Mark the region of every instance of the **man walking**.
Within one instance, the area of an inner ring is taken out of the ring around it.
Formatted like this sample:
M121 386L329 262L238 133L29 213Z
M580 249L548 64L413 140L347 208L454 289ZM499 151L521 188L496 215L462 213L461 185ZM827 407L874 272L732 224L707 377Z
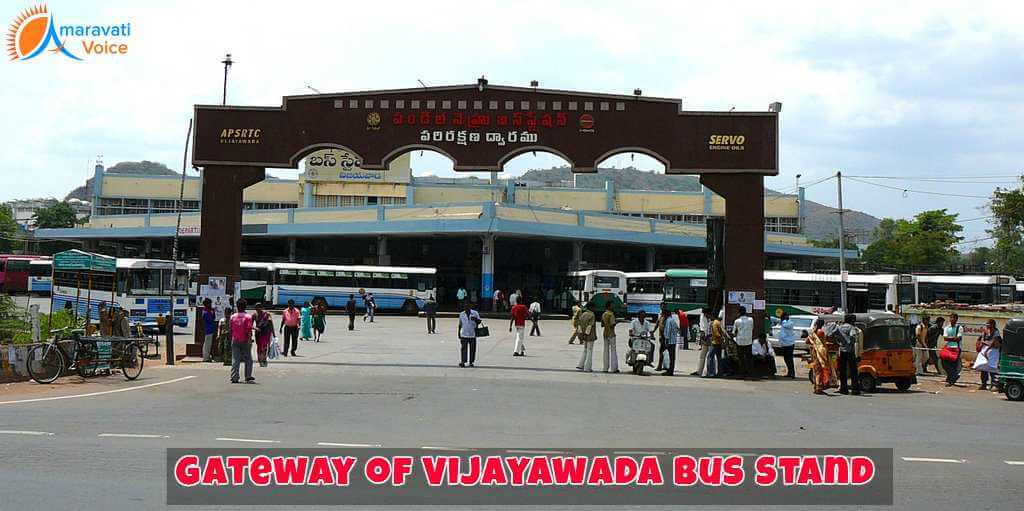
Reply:
M239 374L240 364L244 363L245 383L254 383L256 379L252 376L253 370L253 363L251 350L253 335L253 317L245 312L246 302L243 298L236 303L237 310L230 318L232 362L230 377L231 383L239 383Z
M367 293L367 294L364 300L365 302L365 313L363 319L364 323L369 317L369 323L374 323L376 305L375 300L373 293Z
M460 286L456 294L458 305L460 309L464 308L466 297L467 299L467 292L464 287Z
M707 375L703 377L718 377L723 373L722 362L722 350L725 343L725 337L728 335L723 326L720 318L716 313L709 322L709 332L708 336L709 351L707 357Z
M697 368L694 372L690 373L693 376L703 376L703 374L710 348L710 327L711 323L710 318L710 312L708 308L702 308L699 320L699 330L697 339L700 349L698 356Z
M349 320L348 327L349 332L354 330L354 320L356 313L356 302L354 298L354 294L350 294L345 306L345 309Z
M682 341L682 350L689 350L689 344L691 332L689 319L688 316L684 310L681 309L677 311L680 333L680 338Z
M217 322L216 311L212 308L212 299L206 298L203 301L203 307L201 310L201 315L203 322L204 329L203 358L203 362L212 362L211 352L214 340L217 330Z
M795 379L794 360L794 352L797 335L794 323L790 319L788 312L783 312L780 318L779 345L778 354L783 357L787 370L786 378Z
M572 326L572 334L567 344L574 344L574 340L579 339L579 317L581 313L581 308L578 303L574 302L572 306L571 324Z
M917 369L918 376L927 374L926 368L929 360L928 341L928 331L930 328L930 316L924 315L915 330L915 335L916 341L914 349L914 364Z
M674 372L676 356L676 344L681 334L680 332L678 315L667 313L663 326L663 337L665 345L665 350L668 354L668 359L662 361L663 376L673 376Z
M860 395L861 391L858 370L858 356L861 332L854 324L855 316L848 313L844 318L844 323L838 327L837 332L840 349L838 364L840 384L839 394L845 394ZM852 380L849 386L847 380Z
M596 319L590 303L586 303L582 308L578 320L578 337L583 345L583 352L579 363L577 367L578 371L593 372L592 367L593 349L596 338L596 330L595 332Z
M437 303L435 300L433 295L430 295L424 305L424 313L426 318L428 334L436 334L436 317Z
M290 348L293 354L298 341L300 318L300 312L295 306L294 300L288 300L286 309L282 313L282 320L280 330L284 336L283 356L288 356Z
M613 303L608 301L604 312L601 318L601 322L603 329L603 339L604 343L603 350L603 370L607 373L619 373L616 348L616 335L615 333L616 319L613 309Z
M521 303L517 303L511 307L510 313L511 317L509 330L512 331L513 327L515 328L515 343L513 356L525 356L525 344L524 340L525 334L525 323L529 313L527 307Z
M458 367L466 367L467 362L470 367L474 367L476 348L476 329L481 320L478 312L472 309L471 303L463 301L463 311L459 316L459 332L461 360Z
M539 327L539 321L541 313L541 304L536 299L529 305L530 318L532 325L530 333L530 336L542 336Z
M492 310L495 312L500 312L502 309L503 303L502 305L503 298L501 289L494 289L492 296L492 302L493 300Z
M751 379L753 331L753 319L749 317L744 309L741 309L738 317L734 323L735 339L740 367L738 374Z

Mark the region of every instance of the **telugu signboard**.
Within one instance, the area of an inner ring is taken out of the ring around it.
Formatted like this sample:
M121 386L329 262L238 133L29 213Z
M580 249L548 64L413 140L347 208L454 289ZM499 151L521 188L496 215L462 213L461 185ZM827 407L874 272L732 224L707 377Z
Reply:
M528 151L543 151L561 155L579 172L592 172L603 161L622 152L644 153L664 163L668 173L729 173L778 174L778 112L682 112L682 100L488 85L485 80L475 85L285 97L281 108L196 106L197 125L193 159L195 165L240 165L296 168L302 158L328 147L336 148L336 165L314 165L318 177L322 167L330 179L346 179L346 172L364 173L357 178L372 181L372 171L385 170L394 159L415 150L434 150L450 158L456 171L500 170L509 159Z

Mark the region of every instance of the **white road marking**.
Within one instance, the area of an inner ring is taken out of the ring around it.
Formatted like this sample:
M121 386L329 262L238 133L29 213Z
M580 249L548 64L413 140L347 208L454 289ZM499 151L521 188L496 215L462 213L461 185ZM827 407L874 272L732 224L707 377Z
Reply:
M139 390L152 387L174 383L194 378L197 376L192 375L166 381L119 389L81 394L70 395L28 399L0 402L0 405L36 402L59 400L103 395L124 392Z
M349 443L320 442L316 444L320 446L341 447L370 448L378 448L383 447L379 444L371 444Z
M472 449L464 448L451 447L433 446L422 446L421 449L426 450L431 450L454 451L469 451Z
M906 457L902 457L901 460L909 462L923 462L942 463L961 464L966 463L967 459L954 459L932 458Z
M708 452L707 454L711 456L731 456L735 455L739 456L752 457L757 456L757 453L739 452Z
M99 437L131 438L145 438L154 439L158 438L162 439L171 438L167 435L149 434L114 433L102 433L97 435Z
M527 454L565 454L565 451L549 450L524 450L510 449L505 451L508 453Z
M1024 461L1023 461L1004 460L1004 463L1010 465L1020 466L1024 466Z
M51 432L38 431L16 430L0 430L0 434L26 435L35 436L52 436L55 434Z
M281 443L277 440L255 439L247 439L237 438L223 437L219 437L214 440L221 441L237 442L252 443Z
M656 451L612 451L616 454L631 455L663 455L667 454L666 452Z

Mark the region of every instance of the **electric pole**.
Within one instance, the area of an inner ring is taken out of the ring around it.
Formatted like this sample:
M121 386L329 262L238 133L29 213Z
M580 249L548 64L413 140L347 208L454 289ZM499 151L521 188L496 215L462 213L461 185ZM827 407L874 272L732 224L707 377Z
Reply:
M225 58L226 59L220 62L224 65L223 94L222 92L222 105L226 105L226 85L228 73L229 69L233 63L230 53L227 53Z
M836 177L837 181L838 206L839 224L839 258L841 307L844 314L848 314L847 301L847 278L845 266L845 239L844 218L843 199L841 175L841 171L837 171Z

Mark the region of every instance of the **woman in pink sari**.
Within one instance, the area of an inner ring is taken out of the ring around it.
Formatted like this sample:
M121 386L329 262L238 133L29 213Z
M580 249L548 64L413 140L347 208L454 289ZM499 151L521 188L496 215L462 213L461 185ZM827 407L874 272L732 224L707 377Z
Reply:
M253 315L253 322L255 333L257 348L257 356L258 362L261 367L267 367L267 355L269 346L273 336L274 328L271 315L264 310L262 303L257 303L255 307L255 312Z

